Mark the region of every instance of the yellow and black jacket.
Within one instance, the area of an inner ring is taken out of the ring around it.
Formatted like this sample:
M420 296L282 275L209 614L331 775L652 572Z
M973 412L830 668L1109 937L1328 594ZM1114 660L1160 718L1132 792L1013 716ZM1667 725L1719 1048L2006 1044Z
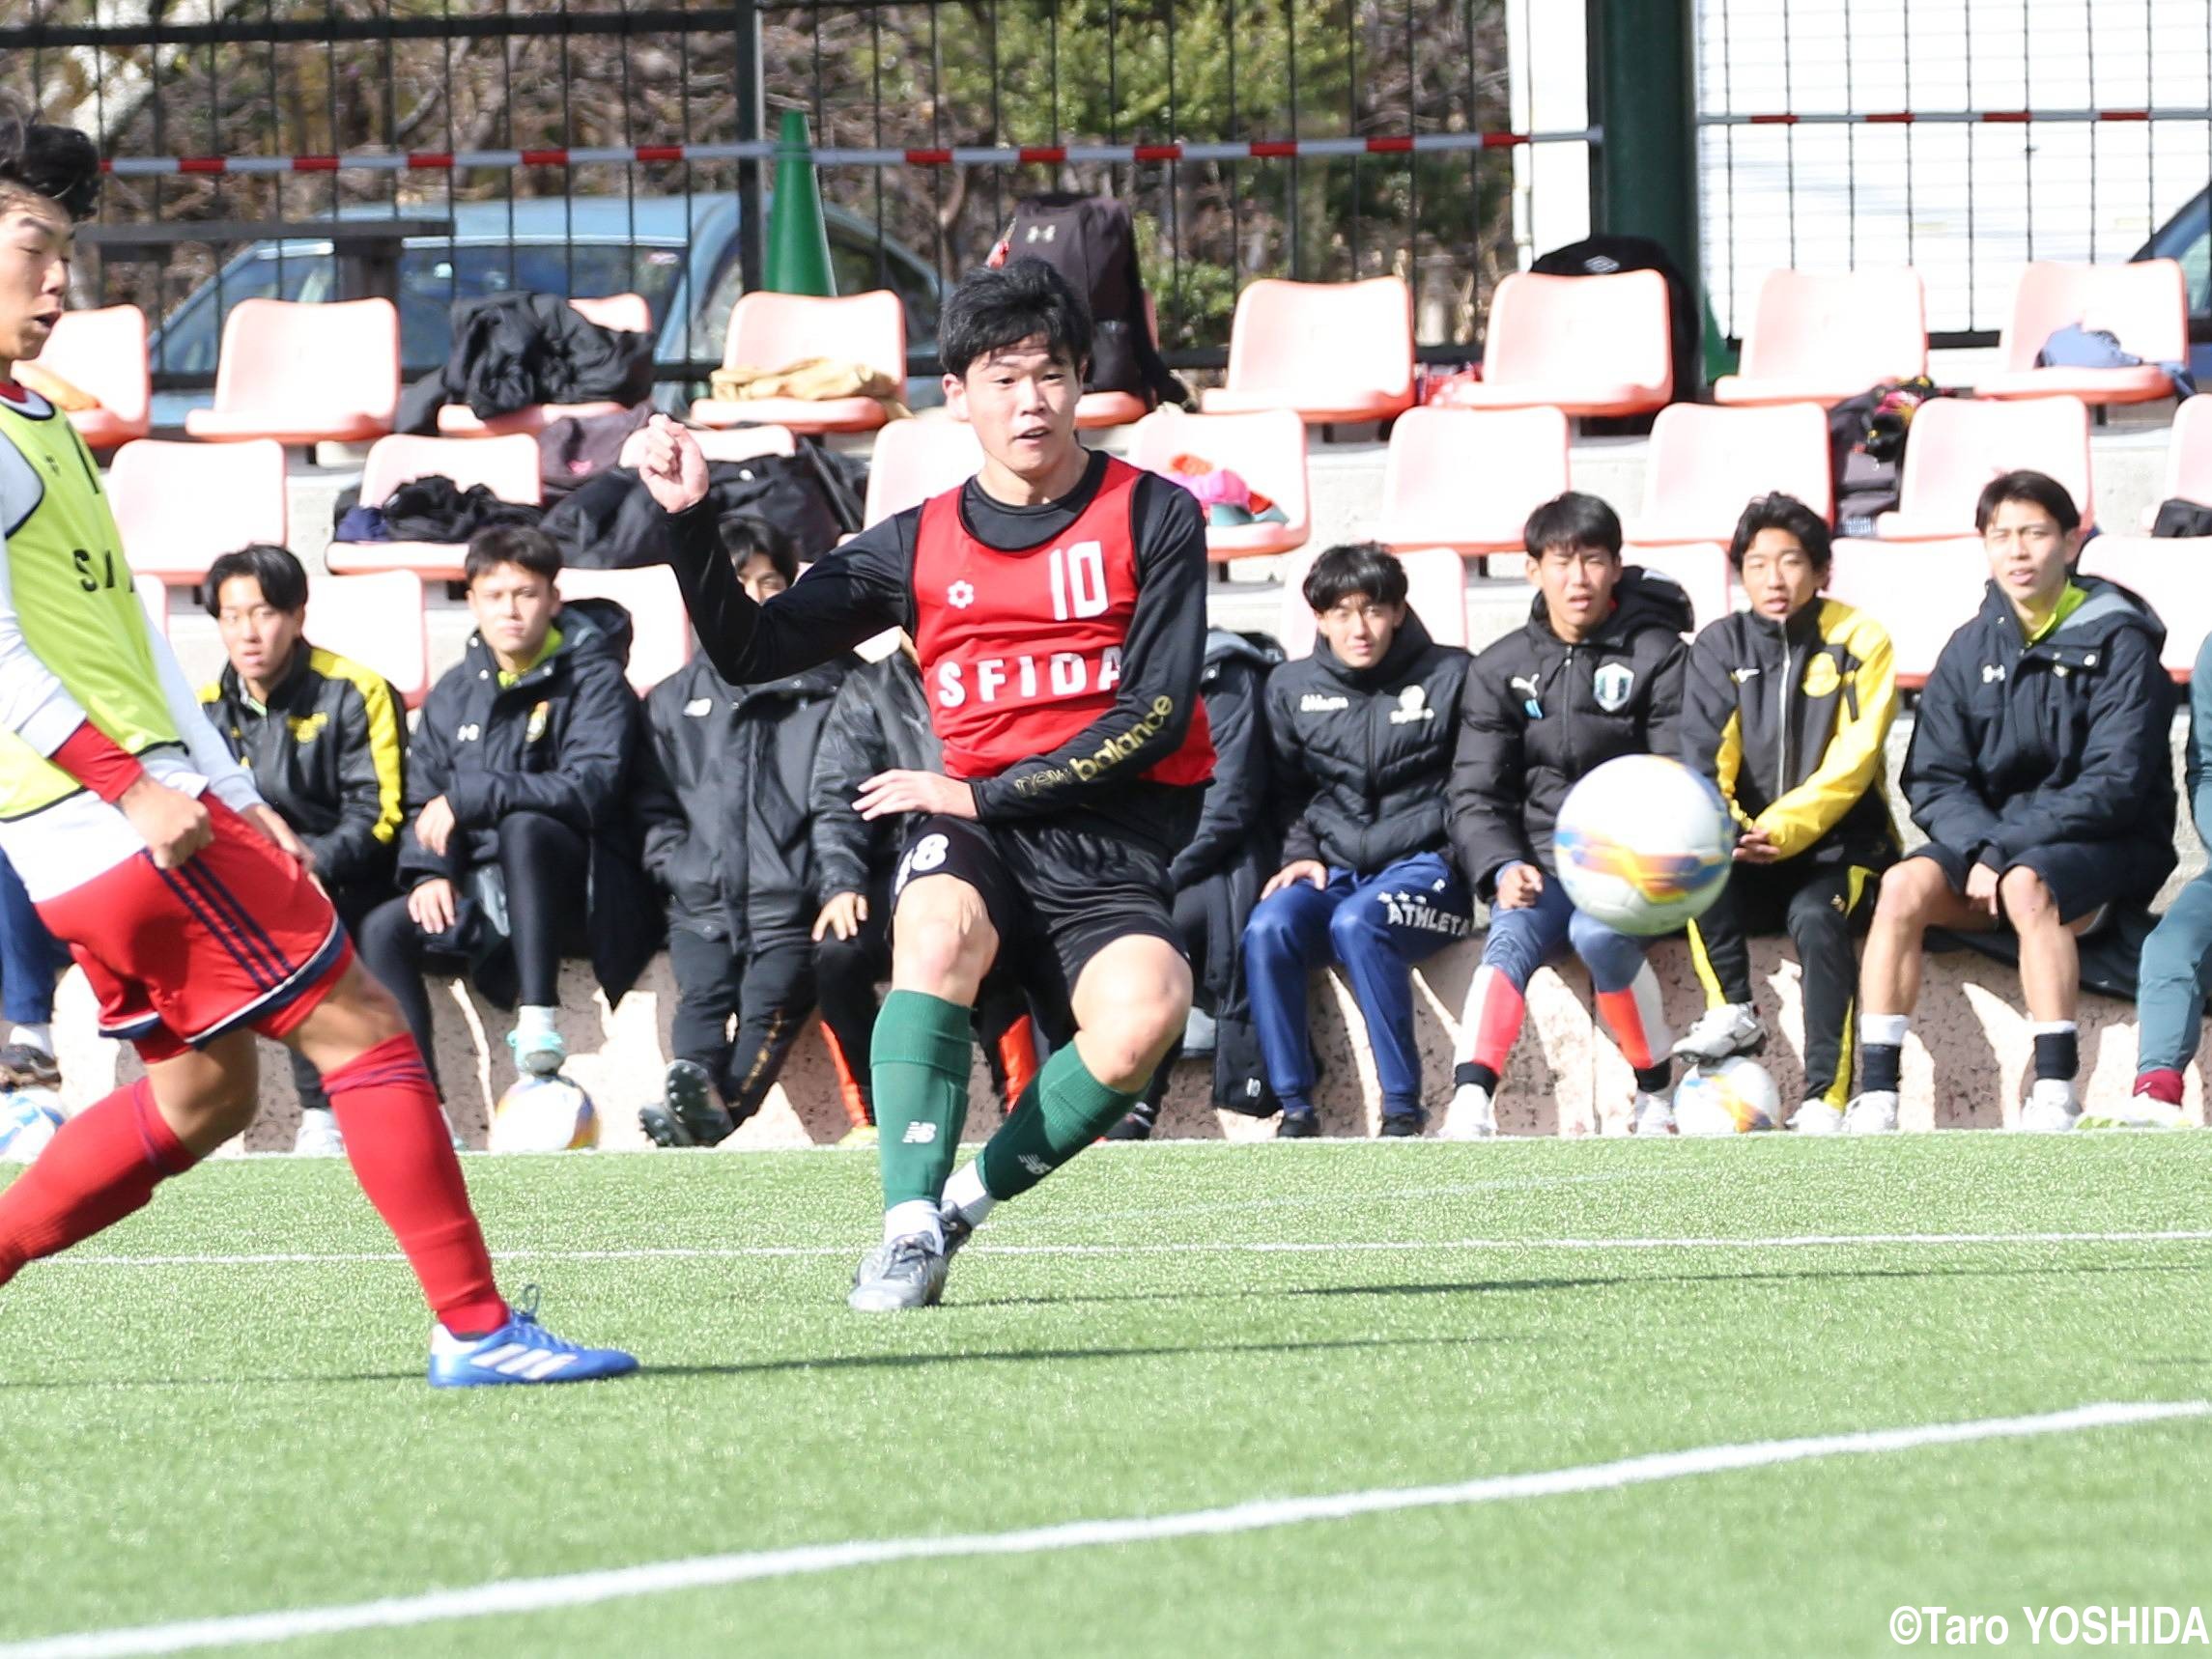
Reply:
M333 889L390 885L404 812L405 706L388 683L369 669L302 641L266 708L247 695L233 667L199 692L211 724L252 774L261 795L312 850L319 879Z
M1892 650L1888 634L1871 616L1833 600L1816 599L1781 624L1748 612L1736 612L1702 631L1690 650L1681 729L1682 760L1716 783L1742 824L1763 828L1785 858L1881 867L1896 857L1897 840L1886 796L1885 744L1898 706Z

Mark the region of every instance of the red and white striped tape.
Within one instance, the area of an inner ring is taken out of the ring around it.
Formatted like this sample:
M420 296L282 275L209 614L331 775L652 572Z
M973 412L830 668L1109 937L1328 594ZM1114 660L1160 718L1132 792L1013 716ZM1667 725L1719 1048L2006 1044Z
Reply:
M2212 107L2172 108L1846 112L1773 112L1710 114L1697 117L1700 127L1849 127L1854 126L2085 124L2144 124L2156 122L2204 122L2212 119Z
M1596 142L1597 129L1544 133L1470 132L1223 142L925 148L819 147L810 152L812 161L823 166L957 167L1230 161L1467 152L1563 142ZM119 176L363 172L436 172L541 166L774 160L779 149L773 140L713 144L270 156L115 157L103 162L104 170Z

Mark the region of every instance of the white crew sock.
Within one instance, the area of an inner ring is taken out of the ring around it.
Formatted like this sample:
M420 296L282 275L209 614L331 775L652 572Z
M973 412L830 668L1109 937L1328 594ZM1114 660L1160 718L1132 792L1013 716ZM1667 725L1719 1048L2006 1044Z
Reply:
M55 1054L51 1023L32 1024L17 1024L13 1026L7 1040L9 1045L20 1045L34 1049L50 1057Z
M556 1009L550 1006L523 1004L518 1010L517 1032L525 1038L554 1033Z
M1862 1014L1859 1019L1859 1036L1862 1044L1903 1047L1909 1028L1910 1017L1906 1015L1887 1015Z
M971 1225L980 1223L995 1206L997 1200L987 1192L982 1181L979 1157L965 1164L950 1178L944 1192L942 1208L957 1211Z
M887 1243L902 1238L918 1235L927 1237L940 1252L944 1246L944 1234L938 1205L925 1200L909 1200L894 1205L885 1214L884 1238Z

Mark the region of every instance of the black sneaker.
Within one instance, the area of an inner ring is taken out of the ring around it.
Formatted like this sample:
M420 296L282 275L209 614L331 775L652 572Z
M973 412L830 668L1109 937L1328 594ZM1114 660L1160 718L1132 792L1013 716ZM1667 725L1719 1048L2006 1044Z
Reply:
M0 1047L0 1089L12 1090L32 1089L59 1090L62 1081L58 1062L54 1056L27 1044L12 1043Z
M663 1099L640 1109L639 1123L647 1137L662 1147L714 1146L733 1132L735 1126L725 1110L712 1096L710 1081L705 1071L694 1062L680 1059L671 1062L665 1073Z
M1104 1139L1110 1141L1142 1141L1150 1139L1156 1127L1156 1108L1141 1103L1106 1132Z
M1297 1139L1316 1138L1321 1135L1317 1113L1311 1109L1286 1111L1281 1114L1276 1135L1277 1139Z
M1380 1118L1379 1135L1383 1138L1421 1138L1428 1114L1420 1109L1408 1111L1385 1111Z

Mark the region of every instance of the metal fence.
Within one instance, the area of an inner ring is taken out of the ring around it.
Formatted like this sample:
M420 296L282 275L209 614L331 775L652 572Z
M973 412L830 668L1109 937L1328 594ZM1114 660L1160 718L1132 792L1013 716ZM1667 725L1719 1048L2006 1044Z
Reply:
M1927 282L1930 327L1942 343L1983 343L2004 323L2022 267L2030 260L2126 261L2198 198L2212 176L2212 0L1699 0L1699 152L1707 285L1720 325L1736 334L1768 269L1912 264ZM2200 234L2188 271L2194 313L2204 314L2212 283Z
M1560 45L1535 0L824 0L805 5L509 6L502 0L18 0L0 19L0 94L93 133L113 169L81 277L86 302L132 300L156 322L160 384L206 384L224 309L248 293L308 299L386 291L399 298L410 370L442 360L450 301L506 287L646 294L663 321L660 360L696 374L719 360L727 310L744 284L749 201L778 115L794 107L810 116L841 289L890 285L907 299L918 368L927 368L939 287L982 259L1022 194L1054 187L1111 191L1131 205L1170 361L1195 367L1221 362L1236 287L1257 275L1336 279L1397 272L1414 288L1417 336L1431 355L1470 355L1490 290L1528 254L1536 179L1586 179L1589 132L1578 41Z

